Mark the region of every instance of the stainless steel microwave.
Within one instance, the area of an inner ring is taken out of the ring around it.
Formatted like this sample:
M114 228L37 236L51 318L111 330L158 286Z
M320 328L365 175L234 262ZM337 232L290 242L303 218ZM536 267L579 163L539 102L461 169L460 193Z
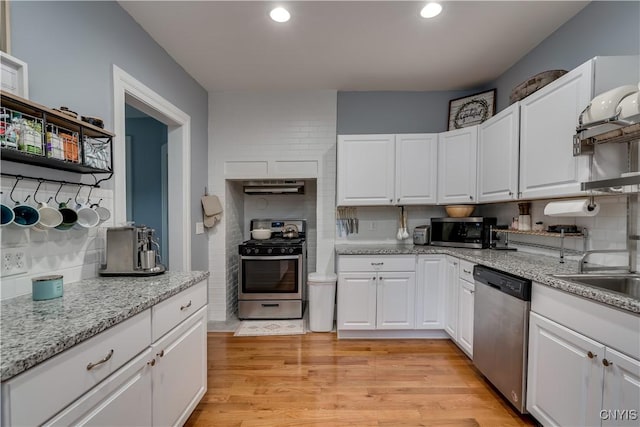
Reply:
M445 218L431 218L431 245L438 246L472 248L480 249L489 247L490 243L490 226L496 227L497 219L488 217L472 217L456 218L449 217Z

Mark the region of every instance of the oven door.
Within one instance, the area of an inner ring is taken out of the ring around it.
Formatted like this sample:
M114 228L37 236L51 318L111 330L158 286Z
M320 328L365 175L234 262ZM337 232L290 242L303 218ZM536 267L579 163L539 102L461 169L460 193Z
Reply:
M238 291L240 300L267 300L302 299L303 267L303 254L287 256L240 256L239 271L239 282Z

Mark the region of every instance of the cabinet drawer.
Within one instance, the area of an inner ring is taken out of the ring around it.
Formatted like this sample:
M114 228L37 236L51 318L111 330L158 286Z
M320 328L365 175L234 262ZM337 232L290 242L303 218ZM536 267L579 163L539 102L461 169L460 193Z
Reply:
M147 310L50 359L3 384L3 398L8 397L9 402L3 402L3 425L39 425L51 417L118 369L151 344L151 311ZM105 362L88 369L88 365L106 359L109 354L112 354Z
M398 271L415 272L416 264L416 256L395 256L391 255L381 256L372 256L344 255L339 257L339 263L338 268L340 272L347 272L351 271L355 272L372 271Z
M152 307L152 340L156 341L166 333L193 314L201 307L207 304L207 294L206 281L203 281Z
M474 283L473 270L474 264L470 262L465 260L459 259L459 277L462 279L471 283Z

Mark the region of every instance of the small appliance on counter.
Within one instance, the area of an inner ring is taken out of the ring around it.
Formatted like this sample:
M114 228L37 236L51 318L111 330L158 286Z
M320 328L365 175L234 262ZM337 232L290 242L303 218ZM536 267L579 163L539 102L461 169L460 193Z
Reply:
M497 223L496 217L471 217L455 218L447 217L445 218L431 218L431 245L436 246L454 247L478 249L482 249L489 248L491 239L491 227L495 227Z
M102 276L150 276L162 274L166 269L160 262L159 245L154 236L155 231L143 225L139 226L131 225L132 226L112 227L107 229L106 249L107 259L106 265L98 272Z
M430 232L430 225L421 225L415 227L413 231L413 245L429 245L431 237Z

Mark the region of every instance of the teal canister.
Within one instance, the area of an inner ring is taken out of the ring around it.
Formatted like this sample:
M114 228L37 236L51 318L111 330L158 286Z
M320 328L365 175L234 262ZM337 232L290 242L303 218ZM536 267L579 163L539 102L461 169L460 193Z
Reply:
M34 301L54 299L55 298L62 297L63 293L63 275L51 275L38 277L32 279L32 298Z

